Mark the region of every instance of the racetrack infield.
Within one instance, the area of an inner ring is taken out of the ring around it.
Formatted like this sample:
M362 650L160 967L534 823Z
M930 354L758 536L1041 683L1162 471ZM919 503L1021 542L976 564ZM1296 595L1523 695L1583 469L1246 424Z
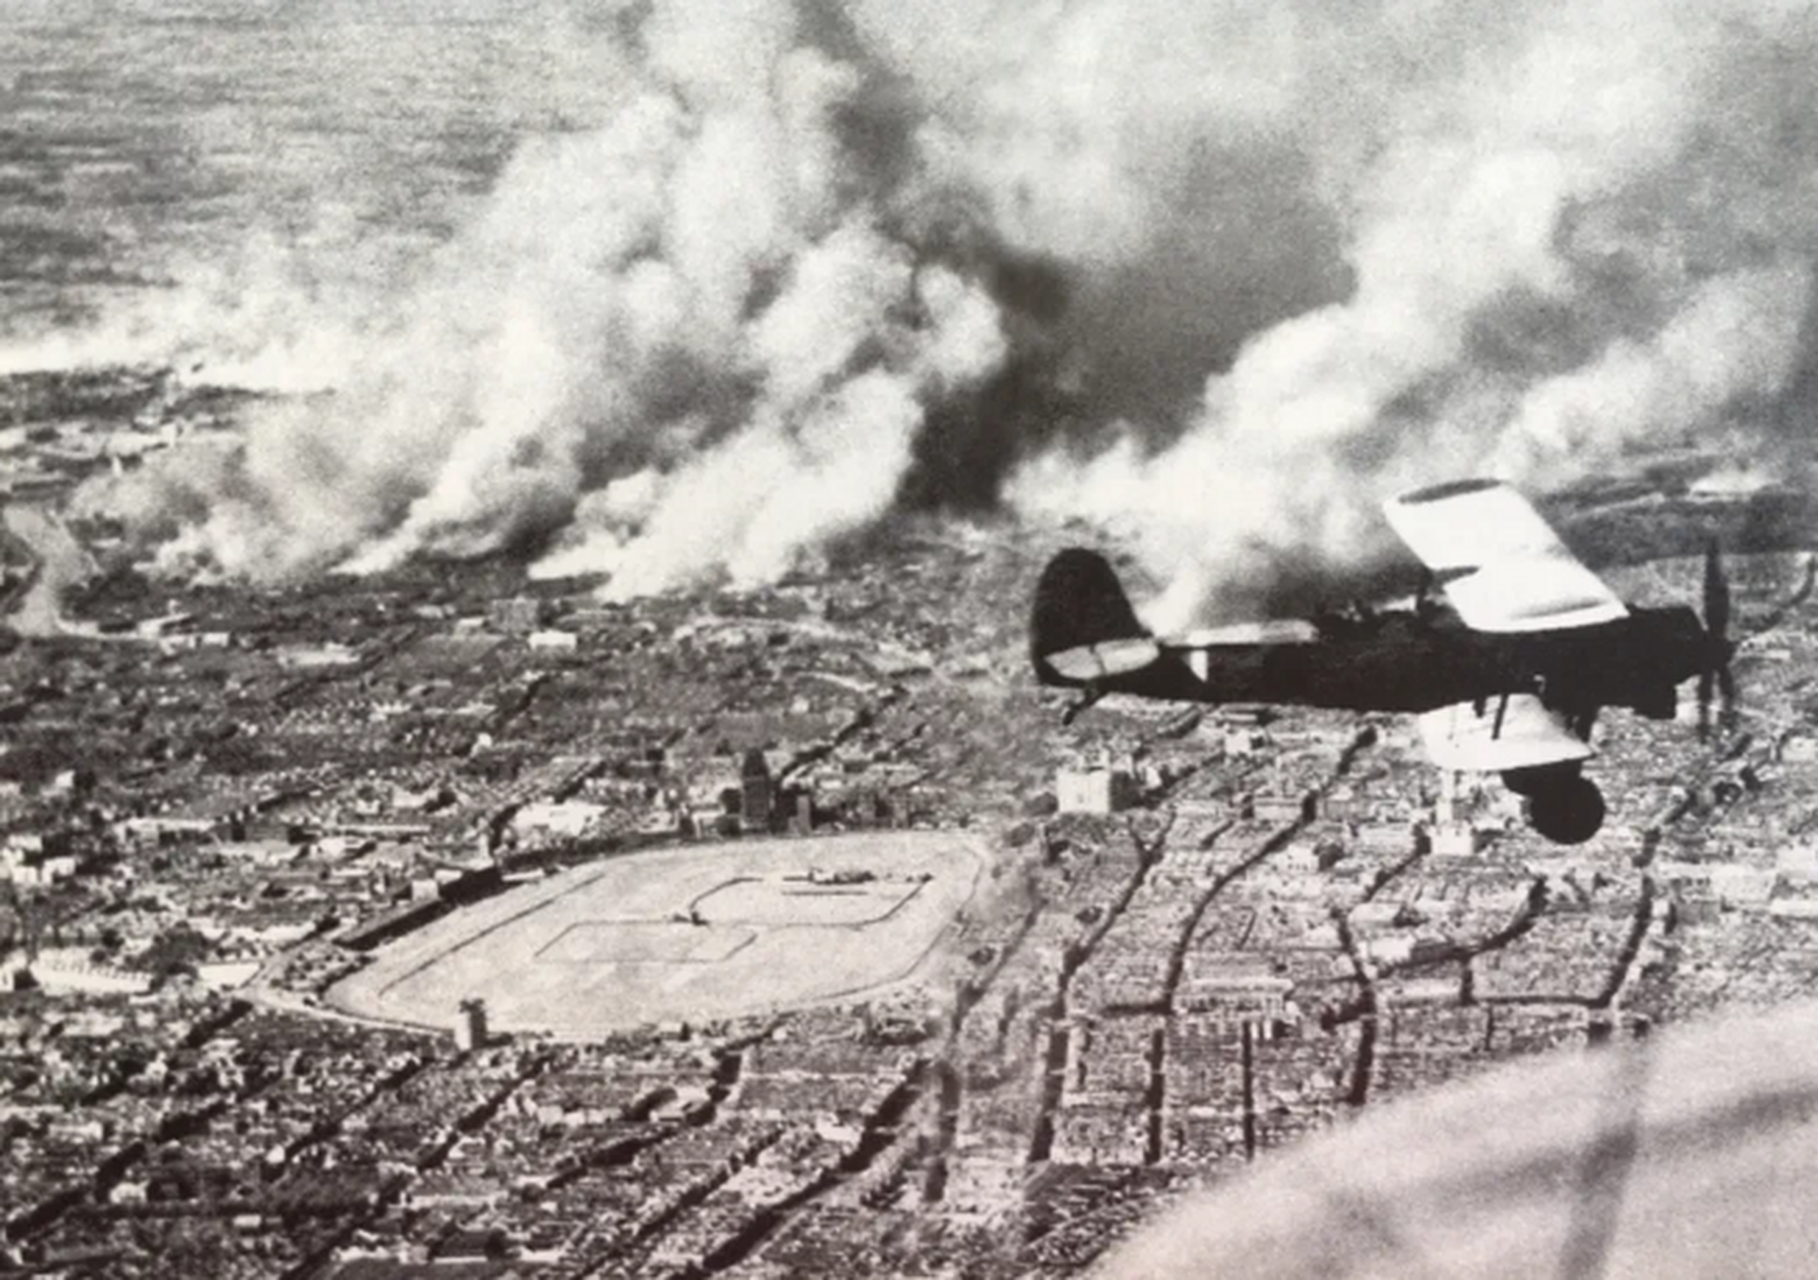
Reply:
M736 841L644 852L577 867L454 913L380 951L374 963L330 989L329 1004L355 1014L422 1025L452 1026L462 999L483 998L494 1029L581 1037L653 1023L714 1020L865 997L927 974L985 871L985 857L979 845L962 833L887 832L782 840Z

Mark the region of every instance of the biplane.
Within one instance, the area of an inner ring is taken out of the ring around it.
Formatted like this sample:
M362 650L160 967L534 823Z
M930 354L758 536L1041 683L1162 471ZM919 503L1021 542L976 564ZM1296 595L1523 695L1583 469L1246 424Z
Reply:
M1032 659L1040 683L1080 690L1066 721L1112 692L1182 702L1285 704L1415 714L1429 755L1444 770L1498 773L1509 788L1525 797L1530 825L1556 843L1580 843L1597 833L1606 812L1602 794L1582 770L1594 753L1588 739L1601 709L1619 706L1656 720L1675 717L1679 685L1696 678L1701 733L1708 731L1714 691L1726 720L1734 715L1729 589L1714 543L1705 552L1702 619L1690 606L1644 607L1625 603L1572 553L1522 495L1501 481L1476 479L1436 485L1393 498L1383 506L1387 522L1425 567L1411 607L1202 629L1175 637L1156 636L1143 627L1107 560L1089 549L1064 549L1047 564L1037 584L1031 626Z

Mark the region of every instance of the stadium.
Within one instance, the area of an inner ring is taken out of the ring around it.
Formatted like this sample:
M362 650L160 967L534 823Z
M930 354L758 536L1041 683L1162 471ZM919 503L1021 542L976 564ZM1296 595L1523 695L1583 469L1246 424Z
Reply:
M331 990L330 1003L349 1014L422 1025L449 1025L466 999L485 1000L488 1024L500 1030L584 1037L647 1024L718 1020L874 995L930 974L944 939L977 890L986 860L975 842L958 833L894 832L812 839L744 841L640 853L579 867L452 914L382 951L374 963Z

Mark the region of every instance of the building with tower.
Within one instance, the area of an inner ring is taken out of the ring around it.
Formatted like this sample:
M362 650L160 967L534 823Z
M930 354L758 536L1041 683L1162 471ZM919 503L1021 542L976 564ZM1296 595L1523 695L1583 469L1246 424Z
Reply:
M740 817L743 828L748 831L763 832L770 830L774 810L775 794L774 780L763 752L755 747L746 753L741 770L740 803Z
M484 1047L488 1040L488 1033L485 1001L477 997L461 1000L455 1028L455 1037L457 1049L463 1052L471 1052Z

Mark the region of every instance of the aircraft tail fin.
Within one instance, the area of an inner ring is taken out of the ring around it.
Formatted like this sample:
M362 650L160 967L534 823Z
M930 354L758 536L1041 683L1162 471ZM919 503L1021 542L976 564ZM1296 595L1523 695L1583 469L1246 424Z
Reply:
M1079 684L1097 676L1117 674L1145 666L1160 652L1138 618L1109 563L1099 553L1076 547L1059 552L1046 566L1037 584L1031 622L1031 656L1039 679L1046 684Z

